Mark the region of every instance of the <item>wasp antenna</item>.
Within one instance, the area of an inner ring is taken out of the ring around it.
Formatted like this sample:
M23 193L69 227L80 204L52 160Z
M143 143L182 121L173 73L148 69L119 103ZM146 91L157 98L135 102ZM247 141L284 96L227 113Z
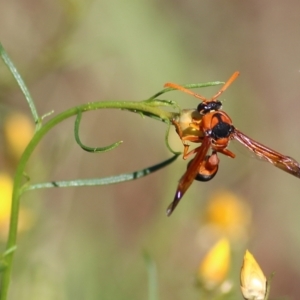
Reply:
M173 83L167 83L163 86L166 88L170 88L174 89L179 90L195 97L203 101L207 101L207 99L203 96L199 94L195 93L188 89L180 85Z
M224 85L212 98L210 101L216 100L232 83L239 75L241 73L238 71L234 72L233 74Z

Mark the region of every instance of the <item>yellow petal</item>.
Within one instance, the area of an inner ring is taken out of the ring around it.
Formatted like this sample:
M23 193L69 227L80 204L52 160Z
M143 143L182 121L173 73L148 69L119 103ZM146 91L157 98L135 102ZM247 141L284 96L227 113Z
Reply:
M243 265L241 271L241 287L242 293L245 299L258 300L264 300L266 295L267 283L266 277L264 275L260 267L256 261L251 253L247 250L244 257Z
M13 186L13 181L9 174L2 172L4 173L0 173L0 240L5 240L7 237L8 230L10 218ZM34 214L30 210L21 207L19 217L18 232L26 231L31 228L34 222Z
M11 206L11 202L13 186L13 181L11 177L8 174L4 173L0 173L0 226L0 238L7 235L9 219L10 219Z
M11 206L11 202L13 185L13 181L11 177L8 174L4 173L0 173L0 218L0 222L6 221L10 216Z
M209 289L213 289L222 283L226 279L228 272L230 264L230 245L227 239L223 238L216 243L210 250L204 258L202 262L199 267L198 276L199 280L203 283L205 287Z

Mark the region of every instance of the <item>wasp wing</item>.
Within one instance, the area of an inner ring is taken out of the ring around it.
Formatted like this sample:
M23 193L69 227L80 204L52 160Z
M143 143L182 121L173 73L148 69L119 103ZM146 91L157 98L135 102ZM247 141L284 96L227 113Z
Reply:
M258 157L291 174L299 178L300 178L300 165L297 161L290 157L279 153L255 141L238 130L236 128L232 134L233 138L242 144L255 154Z
M197 153L184 174L181 178L177 187L177 188L173 202L168 206L167 211L167 216L170 216L187 190L190 186L197 175L199 170L200 165L203 160L205 160L206 155L211 145L211 141L209 137L204 137L201 146L197 149Z

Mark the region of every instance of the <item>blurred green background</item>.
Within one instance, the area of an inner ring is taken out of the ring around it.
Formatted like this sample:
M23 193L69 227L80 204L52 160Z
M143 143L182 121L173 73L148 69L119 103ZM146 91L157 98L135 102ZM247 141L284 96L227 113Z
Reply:
M0 30L1 42L19 70L30 90L41 115L53 110L57 113L82 103L105 100L143 100L160 90L165 82L190 83L219 80L226 81L234 71L239 70L242 74L221 97L225 110L232 118L235 126L251 137L276 150L300 160L300 124L299 120L300 46L299 1L260 0L244 1L169 1L108 1L98 0L90 1L68 0L40 1L35 0L9 1L0 0ZM271 292L272 298L284 296L295 300L300 292L300 225L299 180L292 176L256 159L233 144L229 148L238 155L234 160L222 156L218 175L210 182L193 184L172 216L167 218L164 211L173 198L178 180L186 168L186 163L180 159L165 169L139 180L105 187L57 189L26 193L22 203L34 211L35 219L33 229L20 235L9 299L147 299L148 280L143 251L147 252L156 263L159 283L159 299L200 299L199 290L195 287L194 276L208 246L199 236L202 215L208 198L216 191L226 189L244 198L253 212L249 239L235 242L233 260L232 279L236 288L239 287L239 270L246 247L255 255L266 275L275 272ZM165 125L128 112L113 110L104 110L84 114L80 133L82 141L89 146L105 146L121 139L125 142L113 151L102 154L90 154L80 150L73 137L73 120L66 121L47 135L36 152L27 169L33 182L108 176L141 169L161 161L171 156L164 144ZM2 116L9 111L18 111L30 115L26 101L2 62L0 66L0 96ZM174 92L164 97L178 101L183 108L195 108L198 100L179 92ZM14 162L8 159L2 142L0 168L14 174ZM173 147L181 151L183 145L173 131L169 137ZM217 91L218 87L199 89L199 93L209 97ZM243 299L238 292L232 299Z

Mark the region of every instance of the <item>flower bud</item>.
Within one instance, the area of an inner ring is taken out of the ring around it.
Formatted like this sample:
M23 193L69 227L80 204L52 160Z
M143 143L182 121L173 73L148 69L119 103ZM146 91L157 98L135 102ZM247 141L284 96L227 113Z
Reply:
M230 245L228 239L223 238L217 242L209 251L204 258L202 262L199 267L198 274L198 278L205 288L209 289L213 289L220 285L226 278L227 276L230 264Z
M264 300L266 296L267 288L267 280L260 267L256 261L251 253L247 250L244 257L243 265L241 269L241 275L240 277L242 294L246 300Z

